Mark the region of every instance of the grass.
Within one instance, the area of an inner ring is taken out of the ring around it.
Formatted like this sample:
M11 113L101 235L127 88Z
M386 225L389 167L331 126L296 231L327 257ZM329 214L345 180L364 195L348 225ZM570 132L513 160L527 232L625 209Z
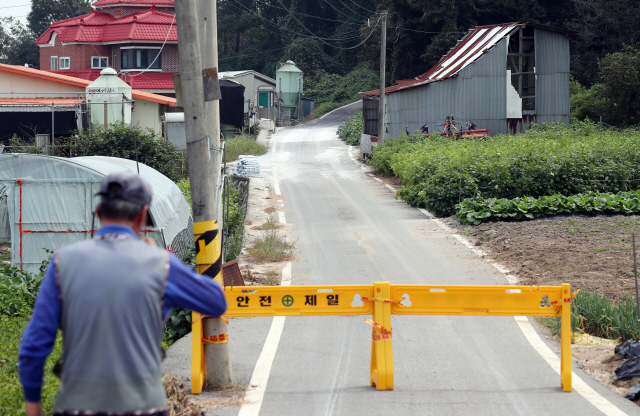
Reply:
M272 270L266 272L266 276L263 280L263 284L267 286L279 286L280 284L280 273L276 271Z
M254 261L261 262L276 262L290 259L293 255L294 244L288 242L285 238L278 235L277 230L269 230L261 236L256 237L251 243L251 244L247 251L249 258Z
M282 224L279 223L275 221L271 218L270 218L265 222L258 227L262 230L273 230L278 229L282 227Z
M18 374L18 352L21 335L28 321L27 317L11 317L4 315L0 315L0 415L24 415L24 400ZM59 383L58 379L53 376L52 371L53 365L60 355L62 350L62 339L59 333L56 340L53 352L49 357L46 364L44 374L44 383L42 391L42 402L44 414L50 414L56 395Z
M351 100L339 102L329 102L323 103L318 106L314 108L313 115L305 120L305 122L315 119L335 109L354 102Z
M635 298L628 296L615 301L607 299L596 291L581 291L571 302L572 317L571 315L572 332L583 332L593 336L609 339L638 339L637 312ZM557 336L560 332L560 317L551 317L549 318L537 318L538 322L547 327Z
M272 214L276 212L278 210L275 207L271 206L272 207L268 207L263 211L269 214Z
M266 146L257 142L254 136L245 135L235 136L226 140L225 148L226 148L226 162L232 162L237 160L239 155L253 155L257 156L265 154L268 151Z

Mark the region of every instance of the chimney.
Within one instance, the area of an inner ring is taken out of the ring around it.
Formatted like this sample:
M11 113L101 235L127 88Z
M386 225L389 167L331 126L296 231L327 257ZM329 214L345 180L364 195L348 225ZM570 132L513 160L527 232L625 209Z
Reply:
M115 19L120 19L122 16L122 11L120 10L116 10L114 15Z

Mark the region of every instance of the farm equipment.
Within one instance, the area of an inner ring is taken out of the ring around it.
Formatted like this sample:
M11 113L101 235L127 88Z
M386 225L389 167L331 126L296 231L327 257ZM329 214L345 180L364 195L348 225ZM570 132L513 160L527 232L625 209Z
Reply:
M440 131L441 135L448 137L455 138L486 137L489 133L489 129L476 129L477 126L471 122L467 122L463 123L458 120L454 114L447 116L445 122L441 124L437 124L436 126L441 126L444 128ZM427 129L427 136L428 132L428 126Z

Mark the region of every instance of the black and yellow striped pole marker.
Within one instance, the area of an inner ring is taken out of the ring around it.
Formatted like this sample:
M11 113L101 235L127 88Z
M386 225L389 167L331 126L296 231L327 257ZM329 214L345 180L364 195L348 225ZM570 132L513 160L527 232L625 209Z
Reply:
M218 226L217 221L213 220L194 223L194 232L196 256L196 265L198 273L208 276L217 281L220 285L224 286L222 275L222 256ZM200 394L205 381L206 373L206 366L204 350L204 343L210 343L218 344L228 342L229 337L227 332L204 338L203 320L204 316L196 312L192 312L192 394Z

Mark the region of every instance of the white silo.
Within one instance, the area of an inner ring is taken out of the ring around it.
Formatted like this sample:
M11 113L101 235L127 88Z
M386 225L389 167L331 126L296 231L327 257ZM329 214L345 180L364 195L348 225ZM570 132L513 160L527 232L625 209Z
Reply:
M101 71L101 75L94 81L86 87L86 97L89 110L92 130L104 129L108 129L110 124L121 122L128 126L131 122L132 112L132 87L127 84L117 76L117 72L111 68L107 68Z

